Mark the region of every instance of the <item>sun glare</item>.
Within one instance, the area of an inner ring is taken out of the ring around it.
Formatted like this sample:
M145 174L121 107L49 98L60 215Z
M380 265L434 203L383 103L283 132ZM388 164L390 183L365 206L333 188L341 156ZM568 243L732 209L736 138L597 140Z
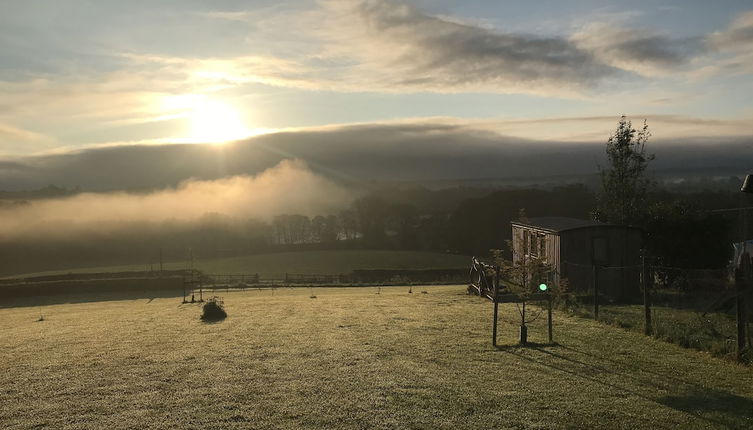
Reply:
M218 143L244 138L254 133L245 126L239 112L232 107L220 101L204 99L200 99L191 110L189 115L190 125L189 137L195 141Z
M274 131L273 129L257 128L248 127L244 122L243 111L226 102L202 95L188 94L168 98L164 103L164 109L179 112L178 116L184 118L188 121L188 128L183 137L177 141L200 143L221 143L241 139Z

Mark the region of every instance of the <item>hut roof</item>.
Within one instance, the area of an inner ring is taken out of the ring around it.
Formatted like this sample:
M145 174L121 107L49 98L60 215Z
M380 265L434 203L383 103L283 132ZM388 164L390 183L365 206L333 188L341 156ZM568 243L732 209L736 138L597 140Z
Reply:
M514 221L511 224L516 225L557 232L587 227L602 226L609 226L613 224L608 224L597 221L580 219L565 217L537 217L528 219L528 222Z

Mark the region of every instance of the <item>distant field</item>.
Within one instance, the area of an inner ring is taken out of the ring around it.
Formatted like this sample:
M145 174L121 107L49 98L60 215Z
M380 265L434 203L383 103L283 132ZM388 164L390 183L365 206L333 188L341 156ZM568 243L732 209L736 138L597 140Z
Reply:
M500 346L497 350L490 345L490 302L464 294L465 286L417 287L408 295L407 287L286 289L225 293L229 319L212 325L199 321L200 305L181 305L175 297L0 309L0 428L109 429L144 428L167 429L312 428L316 429L391 428L640 429L753 428L753 370L615 327L555 313L555 345L516 346L515 305L501 305ZM545 340L544 319L530 326L531 341Z
M216 259L196 259L195 264L196 268L207 273L238 274L249 273L259 273L267 276L288 273L311 274L335 274L346 273L356 269L421 269L444 268L462 268L470 265L470 256L430 252L357 250L334 250L325 251L289 252L251 255ZM154 266L144 265L123 265L117 266L91 267L41 272L12 276L15 277L34 276L75 273L138 271L149 270ZM167 270L186 268L186 261L165 263L163 267Z

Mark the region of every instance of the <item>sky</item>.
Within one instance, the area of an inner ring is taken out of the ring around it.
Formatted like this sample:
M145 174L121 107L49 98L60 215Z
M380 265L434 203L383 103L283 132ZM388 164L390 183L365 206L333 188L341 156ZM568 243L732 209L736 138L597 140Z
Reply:
M117 147L220 142L273 133L296 136L347 134L350 144L379 146L381 142L358 132L411 129L430 137L441 123L472 136L493 136L486 145L506 145L510 142L587 143L604 142L622 113L639 123L646 119L657 142L686 139L708 146L745 142L738 157L750 159L753 82L753 3L747 1L629 1L590 0L508 1L355 0L309 1L201 1L3 0L0 4L0 179L19 166L50 156ZM452 142L462 152L463 138L455 136Z

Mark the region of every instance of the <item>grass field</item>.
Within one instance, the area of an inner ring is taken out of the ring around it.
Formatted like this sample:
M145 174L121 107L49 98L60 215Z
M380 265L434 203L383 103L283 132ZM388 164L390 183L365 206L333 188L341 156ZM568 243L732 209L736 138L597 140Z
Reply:
M494 349L490 341L491 303L464 293L466 287L415 287L412 295L403 287L369 288L288 289L234 292L223 295L230 318L214 324L199 321L200 305L181 305L177 299L143 299L0 309L0 428L102 429L149 428L177 429L316 428L418 428L607 429L753 428L753 370L615 327L555 313L555 345L516 346L515 306L501 305L500 347ZM545 340L545 321L539 319L530 327L529 340Z
M734 315L728 313L712 312L704 312L700 310L678 308L654 305L651 309L652 319L651 333L657 338L689 348L709 352L713 355L730 359L734 359L736 346L736 324ZM618 305L608 304L600 306L599 321L643 333L645 325L645 313L643 305ZM593 318L592 307L582 305L569 308L572 313L588 318ZM746 361L751 362L750 352L746 351L743 357Z
M259 273L263 276L277 275L287 273L310 274L334 274L347 273L355 269L421 269L444 268L462 268L470 266L470 256L431 252L375 250L331 250L323 251L285 252L265 254L254 254L245 256L211 259L195 259L195 267L207 273L218 274L240 274ZM73 273L117 272L149 270L157 266L145 265L112 266L76 268L17 275L12 277L24 277ZM186 261L164 263L164 270L186 269Z

